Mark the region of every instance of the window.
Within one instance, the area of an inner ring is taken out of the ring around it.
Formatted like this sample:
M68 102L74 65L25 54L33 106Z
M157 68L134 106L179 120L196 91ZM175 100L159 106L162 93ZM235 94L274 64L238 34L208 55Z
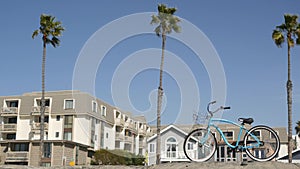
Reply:
M59 136L59 132L56 132L55 135L56 138L60 137Z
M13 117L15 118L8 118L8 124L17 124L17 117Z
M15 140L16 138L16 134L7 134L7 139L10 140Z
M51 143L45 143L44 146L44 157L47 158L51 158Z
M97 104L94 100L92 103L92 112L97 112Z
M50 104L50 99L45 99L45 106L48 106L49 108ZM36 100L37 106L41 106L41 99L38 99Z
M188 150L193 150L193 143L190 143L189 141L188 146Z
M106 138L108 138L108 133L106 133Z
M257 131L252 131L254 132L250 133L257 137L257 139L260 139L261 137L261 131L259 130L255 130Z
M166 149L167 157L170 158L175 158L177 153L177 142L175 138L173 137L171 137L167 139L166 144Z
M69 115L67 116L65 116L64 124L64 128L72 128L73 120L73 116Z
M58 116L60 115L56 116L56 121L60 121L60 116Z
M101 114L102 116L106 116L106 107L105 106L101 106Z
M14 151L29 151L29 147L28 143L17 143L13 144L11 148L13 152Z
M16 100L14 101L9 101L8 103L8 107L18 107L18 101Z
M64 103L64 109L74 109L74 100L72 99L66 99Z
M224 135L227 140L233 140L234 139L233 134L234 136L233 131L226 131L228 132L223 132Z
M154 153L155 151L155 145L156 144L153 143L149 144L149 151L150 153Z
M64 134L64 140L66 140L71 141L72 139L72 132L69 132L65 131Z

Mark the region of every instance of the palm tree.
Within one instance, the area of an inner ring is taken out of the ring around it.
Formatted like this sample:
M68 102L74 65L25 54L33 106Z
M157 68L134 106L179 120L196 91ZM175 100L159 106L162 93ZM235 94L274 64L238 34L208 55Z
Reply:
M298 125L295 127L296 133L298 136L299 138L300 136L300 122L299 120L296 124Z
M54 48L55 47L59 46L60 42L59 38L57 37L61 36L64 29L61 25L61 22L57 21L54 21L55 19L56 18L50 15L42 14L40 17L40 25L39 29L38 29L33 32L32 36L33 40L38 34L42 34L43 49L42 62L42 90L41 103L41 107L40 111L41 111L40 132L40 146L41 158L43 158L44 152L44 127L45 107L45 73L46 53L46 48L47 44L51 44Z
M173 30L177 33L179 33L181 28L181 27L176 24L181 21L180 20L180 19L174 15L177 9L175 8L171 8L165 7L167 6L163 4L159 4L158 7L158 15L152 15L152 19L151 24L155 24L158 25L154 30L157 36L162 37L162 51L160 69L159 85L158 90L157 112L157 136L156 157L156 164L160 164L160 148L161 140L160 136L161 124L161 118L160 113L161 115L161 109L163 93L162 81L163 75L164 55L165 46L166 42L166 34L170 34Z
M276 27L272 34L272 38L277 46L280 47L286 41L287 41L288 53L288 79L286 84L287 94L288 115L288 151L289 163L293 162L292 161L292 151L293 147L292 136L292 90L291 69L291 60L290 51L292 47L294 47L296 40L296 44L300 44L300 24L297 22L298 16L296 15L285 14L284 16L285 22L282 24Z

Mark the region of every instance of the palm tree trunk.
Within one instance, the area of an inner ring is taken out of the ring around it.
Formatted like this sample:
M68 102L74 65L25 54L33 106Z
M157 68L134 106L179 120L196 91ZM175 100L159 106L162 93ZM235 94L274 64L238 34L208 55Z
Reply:
M41 115L40 127L40 153L41 153L40 157L41 157L40 161L40 165L42 165L42 161L41 163L44 153L44 123L45 105L45 71L46 53L46 43L44 39L43 45L43 49L42 66L42 89L41 106L40 110Z
M288 78L286 86L287 90L287 95L288 113L288 159L289 163L292 163L292 155L293 147L292 130L292 89L291 72L291 63L290 50L290 46L288 42Z
M158 95L157 110L157 134L156 159L156 164L160 164L161 162L161 132L160 134L161 128L161 109L162 105L163 89L162 83L163 75L164 56L165 44L166 40L166 36L164 32L162 34L162 53L161 60L160 71L160 75L158 91Z

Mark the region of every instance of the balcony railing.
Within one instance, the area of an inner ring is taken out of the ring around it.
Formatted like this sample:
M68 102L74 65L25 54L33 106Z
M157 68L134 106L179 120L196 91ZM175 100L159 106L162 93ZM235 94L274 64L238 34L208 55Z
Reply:
M40 130L40 126L41 127L40 123L32 123L31 125L31 129L34 130ZM44 130L48 130L48 123L44 123Z
M10 152L6 152L6 157L5 162L27 162L29 158L28 159L29 155L28 155L29 153L28 152L20 151L8 151Z
M17 124L0 124L0 131L3 132L16 132L17 128Z
M145 137L147 133L146 130L140 128L138 131L139 136L140 135L144 135Z
M124 120L124 119L119 118L115 118L115 124L118 126L124 126L125 121Z
M18 108L16 107L2 107L1 111L0 112L1 116L17 116L18 112Z
M131 143L133 142L133 137L129 136L124 136L124 142Z
M146 148L147 146L146 142L144 141L139 141L139 147L142 148Z
M124 127L130 130L135 133L137 133L137 129L136 129L134 124L129 122L125 122Z
M32 115L40 115L41 111L41 106L33 106L31 111L32 113ZM45 108L45 114L49 114L49 108L47 105Z
M121 141L125 140L124 139L124 135L118 132L116 132L116 136L115 139Z
M170 162L175 161L189 161L185 155L183 151L162 151L161 156L161 161L165 161L166 163L166 161Z

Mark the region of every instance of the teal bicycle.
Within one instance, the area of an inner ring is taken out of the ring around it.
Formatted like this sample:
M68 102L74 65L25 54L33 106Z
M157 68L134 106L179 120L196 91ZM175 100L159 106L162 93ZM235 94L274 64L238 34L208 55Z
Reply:
M213 133L211 128L214 128L216 130L212 130L216 133L218 132L220 136L228 147L232 149L236 149L241 151L245 151L248 156L253 160L262 162L271 160L276 157L279 151L280 147L280 141L278 136L276 132L271 128L267 126L263 125L254 126L250 130L246 129L245 124L251 125L255 121L251 118L238 118L240 124L224 119L213 118L213 115L219 111L229 109L231 108L222 106L213 111L210 110L210 106L216 103L216 100L208 104L207 108L208 114L206 117L208 123L206 128L200 128L196 129L189 133L185 139L183 148L186 156L189 160L197 162L201 162L208 161L214 154L217 148L217 141L215 136ZM230 143L226 138L224 132L215 124L219 122L225 123L237 126L240 128L236 141ZM241 140L242 135L244 135L243 140Z

